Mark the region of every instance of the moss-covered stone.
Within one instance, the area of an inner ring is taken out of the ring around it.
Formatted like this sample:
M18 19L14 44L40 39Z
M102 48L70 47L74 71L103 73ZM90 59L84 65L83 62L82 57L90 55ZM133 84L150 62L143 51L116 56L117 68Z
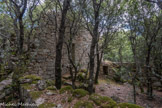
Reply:
M101 107L104 108L114 108L116 106L116 102L110 98L105 96L103 96L100 98L102 103L101 102Z
M37 81L32 81L31 85L32 84L37 84L39 82Z
M46 80L47 86L54 86L55 85L55 81L53 80Z
M75 89L73 93L73 96L79 98L86 96L88 93L89 92L83 89Z
M42 78L38 76L34 75L27 75L22 77L21 78L20 76L19 81L23 81L23 79L30 79L32 81L28 82L24 82L26 83L33 84L37 84L39 80L43 79Z
M71 79L71 76L63 76L63 79L67 80Z
M43 79L41 77L34 75L27 75L19 78L20 79L32 79L34 81Z
M82 82L85 80L86 80L86 74L83 72L79 72L77 76L77 79Z
M110 98L105 96L101 96L97 94L93 94L88 98L91 100L97 105L102 107L105 108L114 108L112 107L116 106L116 102Z
M38 108L52 108L56 106L55 104L51 103L44 103L40 105L39 104Z
M46 88L48 89L46 90L57 90L55 86L50 86Z
M25 84L21 84L21 88L22 87L25 89L32 89L32 86L30 84L26 83Z
M92 102L82 101L78 101L74 106L73 108L94 108L94 106Z
M31 94L30 95L32 98L33 99L35 100L40 97L43 93L42 91L33 91L29 93Z
M138 105L127 103L121 103L114 107L115 108L145 108Z
M71 92L73 92L73 88L70 86L66 86L60 89L60 94L67 92L73 93Z

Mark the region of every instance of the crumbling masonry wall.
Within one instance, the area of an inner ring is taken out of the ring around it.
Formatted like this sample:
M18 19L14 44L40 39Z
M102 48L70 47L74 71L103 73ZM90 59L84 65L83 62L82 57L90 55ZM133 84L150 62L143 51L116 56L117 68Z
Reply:
M54 79L55 75L55 60L56 50L57 34L55 33L54 26L51 22L47 20L42 23L37 31L37 35L33 37L33 41L31 53L31 61L28 70L27 74L35 74L41 76L46 79ZM80 63L81 68L87 68L89 60L88 54L90 49L91 39L91 37L88 31L84 30L80 30L73 43L75 46L75 61ZM68 72L69 69L68 68L69 63L66 46L64 43L63 47L62 58L62 73L64 73ZM65 42L66 42L68 37L68 33L66 33L65 36Z

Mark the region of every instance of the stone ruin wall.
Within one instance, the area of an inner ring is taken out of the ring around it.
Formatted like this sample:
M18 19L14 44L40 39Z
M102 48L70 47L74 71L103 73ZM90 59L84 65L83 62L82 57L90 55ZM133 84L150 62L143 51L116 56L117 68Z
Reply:
M35 74L41 76L45 79L54 79L55 75L55 59L56 49L56 45L57 35L56 37L53 28L54 26L48 22L44 22L47 24L41 25L43 29L39 29L37 34L33 39L33 48L31 51L31 61L28 70L27 74ZM91 37L88 31L84 30L80 30L73 43L75 44L75 61L78 62L80 61L81 67L83 69L87 68L89 60L88 54L90 49L91 39ZM67 68L69 64L69 62L67 54L67 50L65 44L63 45L62 60L62 73L64 73L68 72L69 69ZM65 36L65 41L67 41L68 33L66 33Z

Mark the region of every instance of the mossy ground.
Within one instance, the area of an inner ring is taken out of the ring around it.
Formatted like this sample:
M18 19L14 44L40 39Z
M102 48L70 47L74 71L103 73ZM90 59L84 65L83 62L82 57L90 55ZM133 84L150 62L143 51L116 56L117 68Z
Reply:
M25 84L21 84L21 86L25 89L32 89L32 86L30 84L26 83Z
M97 94L92 94L89 98L89 100L92 100L95 104L104 108L114 108L112 107L116 106L116 102L110 98L105 96L101 96Z
M73 108L94 108L94 106L92 102L82 101L78 101L74 106Z
M55 104L51 103L44 103L40 105L39 104L38 108L52 108L56 106Z
M133 104L127 103L120 103L115 107L113 108L143 108L143 107Z
M43 93L42 91L33 91L29 93L31 94L30 95L32 98L33 99L35 100L40 97Z
M79 98L86 96L88 93L89 92L83 89L75 89L73 92L73 96Z
M47 90L58 90L53 86L49 86L48 88L47 86Z
M60 89L60 94L67 92L73 93L71 92L73 92L73 88L70 86L66 86Z

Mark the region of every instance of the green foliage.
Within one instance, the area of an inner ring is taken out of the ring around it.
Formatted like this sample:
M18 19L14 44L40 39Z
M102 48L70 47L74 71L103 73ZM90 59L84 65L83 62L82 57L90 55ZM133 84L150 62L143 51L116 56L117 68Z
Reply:
M93 94L88 98L93 101L96 105L101 106L104 108L114 108L112 107L116 106L116 102L110 98L105 96L101 96L97 94Z
M47 103L49 102L45 103L44 103L38 106L38 108L52 108L56 106L55 104L51 103Z
M67 92L73 93L71 92L73 92L73 88L70 86L66 86L62 88L61 88L59 92L60 92L60 94Z
M126 103L121 103L116 106L113 108L144 108L142 107L134 104Z
M73 108L94 108L94 106L92 102L82 101L78 101L74 106Z
M30 94L30 96L33 97L31 98L35 100L40 97L43 93L42 91L31 91Z
M73 96L79 98L86 96L88 93L89 92L83 89L75 89L73 92Z
M118 33L114 34L114 37L112 41L111 40L109 44L108 45L108 46L104 51L104 59L113 61L118 62L120 62L122 60L124 62L132 61L133 59L132 52L128 36L123 32L116 32Z

